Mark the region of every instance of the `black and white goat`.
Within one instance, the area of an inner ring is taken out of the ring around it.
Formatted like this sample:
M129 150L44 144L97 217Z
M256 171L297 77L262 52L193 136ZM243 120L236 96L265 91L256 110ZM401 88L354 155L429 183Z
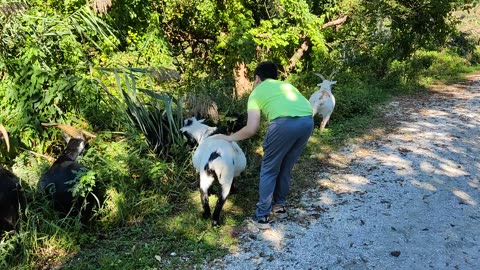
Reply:
M212 218L212 225L217 227L220 223L220 213L232 187L234 177L238 176L243 172L246 167L246 156L236 142L230 142L216 138L217 136L213 134L217 128L208 126L203 123L204 119L198 120L194 117L186 119L184 125L180 130L187 140L191 142L195 141L198 145L192 157L193 166L199 174L200 178L200 191L203 208L203 218ZM217 194L218 198L212 217L209 205L209 189L216 179L221 186L221 194Z
M60 155L46 172L42 174L38 184L39 190L45 191L53 201L54 209L66 217L71 214L75 215L81 212L82 216L82 222L86 222L91 217L93 206L96 200L92 194L87 195L86 201L87 205L84 211L81 209L85 201L81 198L77 198L73 196L72 189L75 185L74 181L79 171L86 168L77 162L77 158L84 150L88 143L87 137L95 137L94 135L83 130L78 130L70 126L61 124L41 124L44 126L55 126L63 130L63 136L67 145Z
M18 230L21 210L24 209L25 203L25 198L18 178L10 171L0 166L0 237L5 231ZM0 140L5 142L7 147L8 152L10 147L8 135L4 127L0 124Z
M323 118L320 125L320 131L322 131L325 127L328 122L333 111L335 106L335 98L332 93L331 86L337 83L336 81L332 81L333 75L335 74L335 70L330 76L327 80L322 74L314 73L321 78L322 82L316 85L320 86L320 89L314 92L309 99L311 105L313 110L313 117L317 114Z

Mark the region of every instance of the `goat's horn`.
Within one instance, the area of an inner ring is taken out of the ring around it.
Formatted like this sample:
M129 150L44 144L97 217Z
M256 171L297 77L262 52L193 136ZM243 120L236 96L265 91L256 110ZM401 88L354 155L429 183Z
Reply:
M324 76L323 75L318 73L313 73L316 75L322 79L322 80L326 80Z
M0 125L0 131L2 134L7 146L7 151L9 152L10 147L8 134L4 126L2 125Z
M75 138L83 138L83 136L82 131L75 128L71 126L63 124L51 123L42 123L42 126L54 126L59 128L65 132L67 134Z
M335 74L339 71L336 69L334 69L330 75L329 77L331 81L332 80L333 80L334 77L332 76L337 75Z
M87 136L92 138L96 138L96 135L93 134L84 130L80 131L83 132L81 133Z

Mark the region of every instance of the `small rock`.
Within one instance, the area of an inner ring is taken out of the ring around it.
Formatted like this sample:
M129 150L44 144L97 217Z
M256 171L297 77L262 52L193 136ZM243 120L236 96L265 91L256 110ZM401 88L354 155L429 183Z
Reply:
M402 153L405 153L412 152L412 150L405 148L400 147L399 149L398 147L398 151Z
M399 257L401 253L400 251L392 251L390 254L395 257Z

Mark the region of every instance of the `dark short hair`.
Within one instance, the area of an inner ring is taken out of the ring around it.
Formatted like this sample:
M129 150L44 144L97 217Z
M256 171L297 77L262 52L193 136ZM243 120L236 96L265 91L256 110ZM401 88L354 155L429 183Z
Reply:
M278 77L278 69L274 62L269 61L265 61L260 63L256 66L254 73L254 77L258 75L259 76L261 81L265 80L266 79L277 79Z

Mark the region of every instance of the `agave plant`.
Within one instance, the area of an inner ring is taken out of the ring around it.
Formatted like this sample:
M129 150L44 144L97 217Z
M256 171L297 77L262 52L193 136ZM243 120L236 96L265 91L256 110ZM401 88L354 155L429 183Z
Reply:
M103 87L117 106L123 111L129 120L129 124L134 128L140 130L144 135L151 149L159 156L166 157L169 155L171 147L180 146L183 144L182 137L179 131L183 123L183 113L182 102L174 97L171 93L155 91L150 89L138 88L135 73L146 74L154 76L154 71L148 69L132 68L117 69L113 68L97 68L102 73L109 72L114 74L118 91L117 93L111 92L105 84L101 83Z

